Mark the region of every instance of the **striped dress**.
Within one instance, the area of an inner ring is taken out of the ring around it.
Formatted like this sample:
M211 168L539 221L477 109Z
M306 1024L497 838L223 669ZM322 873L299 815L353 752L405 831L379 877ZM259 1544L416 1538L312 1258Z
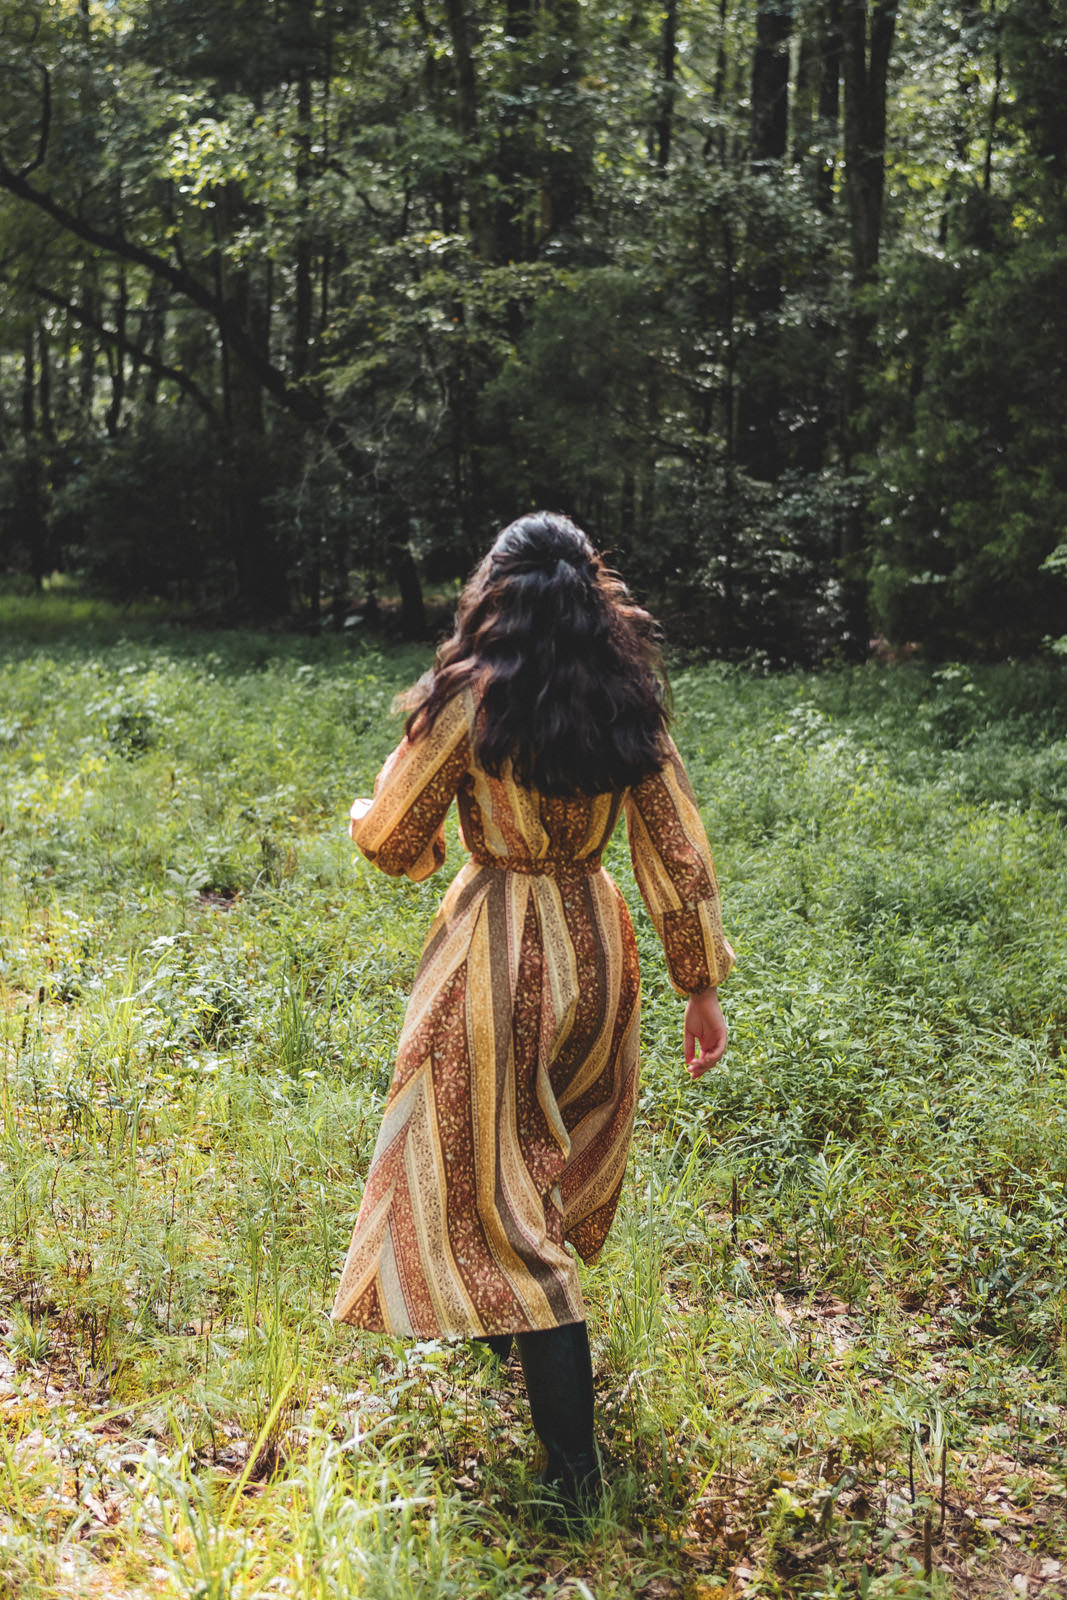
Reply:
M673 744L663 769L626 792L556 799L484 773L471 758L474 699L466 690L448 702L427 736L401 742L377 778L374 799L351 832L366 857L387 873L423 880L444 861L443 820L457 797L462 836L471 858L454 877L427 937L400 1037L396 1066L332 1316L363 1328L419 1337L464 1336L545 1329L585 1317L573 1249L588 1263L600 1252L619 1202L637 1095L640 980L635 938L625 902L599 861L621 811L625 811L636 878L664 947L672 982L680 993L700 991L726 976L734 957L722 934L714 866L691 787Z

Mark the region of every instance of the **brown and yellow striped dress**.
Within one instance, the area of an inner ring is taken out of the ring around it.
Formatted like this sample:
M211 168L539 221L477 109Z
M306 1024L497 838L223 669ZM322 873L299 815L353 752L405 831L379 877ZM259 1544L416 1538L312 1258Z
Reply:
M599 1254L616 1211L631 1137L637 1089L640 982L636 945L626 904L599 859L624 808L637 880L662 941L674 985L682 993L702 990L726 976L734 957L723 937L713 861L687 776L673 744L664 769L624 794L553 798L485 774L471 760L472 695L466 690L446 705L428 736L399 744L377 779L373 803L351 831L363 854L387 873L422 880L444 862L443 819L457 796L463 839L472 857L454 878L428 934L401 1034L395 1071L332 1316L364 1328L421 1337L530 1331L582 1320L585 1315L572 1246L587 1263Z

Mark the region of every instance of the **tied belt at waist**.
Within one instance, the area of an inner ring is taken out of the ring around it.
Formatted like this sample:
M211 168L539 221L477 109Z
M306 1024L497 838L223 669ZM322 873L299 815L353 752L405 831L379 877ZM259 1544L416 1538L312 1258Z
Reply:
M566 857L551 857L532 860L496 857L487 853L471 852L471 860L478 866L536 876L550 875L560 877L591 875L601 870L601 859L600 855L577 859Z

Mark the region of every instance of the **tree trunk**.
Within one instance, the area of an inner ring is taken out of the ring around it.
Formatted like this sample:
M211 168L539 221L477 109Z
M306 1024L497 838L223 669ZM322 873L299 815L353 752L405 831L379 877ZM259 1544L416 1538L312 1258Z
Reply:
M78 390L78 401L87 423L91 418L94 392L97 349L95 342L83 332L80 352ZM90 315L95 314L96 284L96 263L90 256L84 264L82 300Z
M751 275L749 293L750 316L755 328L753 370L743 378L739 395L737 451L739 463L748 473L762 480L773 481L781 472L781 452L777 435L779 388L775 350L778 342L776 321L782 298L782 285L775 238L761 239L758 261ZM757 33L751 80L750 162L758 170L787 156L788 140L790 10L787 0L758 0Z
M311 344L313 289L313 260L310 207L308 193L312 164L312 77L310 57L313 41L311 5L305 0L295 0L293 11L294 42L299 58L297 70L297 121L294 178L298 200L298 218L295 245L292 368L294 378L300 380L308 372Z
M21 537L28 551L31 574L37 590L41 590L46 570L46 536L43 506L41 457L37 429L35 335L31 326L24 335L20 405L24 451L15 480L15 514L13 520L17 535Z
M846 473L854 472L858 459L870 448L872 441L863 406L866 382L875 354L876 319L869 293L878 265L883 214L888 71L897 11L896 0L842 0L842 61L845 109L844 130L846 191L852 264L851 301L844 393L843 462ZM866 550L868 542L868 516L865 496L857 489L842 525L839 548L846 623L845 651L854 659L863 659L868 649Z
M706 138L703 153L705 160L709 159L714 149L721 165L725 165L727 144L725 128L723 120L728 62L726 48L728 9L727 0L719 0L718 11L719 28L712 96L712 102L715 114L713 125Z
M840 0L820 0L819 5L808 16L800 42L793 102L792 145L794 165L805 171L815 205L825 214L829 214L833 201L833 182L838 135L841 40L840 35Z
M286 610L288 598L283 558L269 525L265 500L265 469L268 456L265 433L262 388L245 363L230 360L226 337L222 337L224 410L227 426L227 527L230 557L234 564L240 598L254 613L275 613ZM215 190L215 213L217 232L217 278L223 325L241 326L267 358L266 309L263 296L247 264L235 264L227 257L226 246L247 212L242 186L226 182Z
M668 0L664 11L661 53L661 86L658 118L655 132L656 160L660 171L666 170L670 160L676 88L677 38L678 8L677 0Z
M817 135L816 121L821 55L821 39L819 35L819 18L805 26L800 36L792 101L791 135L792 161L795 167L803 169L807 166Z
M737 631L734 601L734 552L736 541L734 533L740 409L736 378L737 356L735 247L732 227L727 222L723 233L724 303L723 330L725 346L723 408L724 457L723 500L719 521L722 537L717 554L721 561L723 576L723 601L716 631L720 648L731 645L733 634Z
M576 147L567 155L557 157L549 172L547 185L542 188L541 213L541 236L559 232L573 224L581 212L587 193L587 173L580 163L582 159ZM552 21L552 29L557 49L555 62L543 85L546 98L559 100L565 92L576 90L582 70L578 47L580 13L578 0L549 0L545 8Z
M126 340L128 301L127 271L124 264L120 263L114 311L117 338L115 344L108 349L108 360L111 382L111 397L104 419L106 432L113 440L118 432L126 390Z
M751 115L750 152L752 163L757 164L784 158L788 147L789 69L789 50L792 16L789 0L758 0L756 23L757 30L751 81Z
M48 330L43 318L39 318L37 322L38 370L38 394L39 426L41 437L47 444L55 444L56 436L52 406L52 383L50 342Z
M330 542L331 548L332 583L331 588L331 623L334 632L339 633L343 631L349 599L349 530L343 519L338 519L333 528Z
M999 114L1003 80L1003 64L1001 51L998 47L995 54L995 65L994 90L990 105L983 168L982 192L987 196L991 193L994 144Z
M162 373L159 368L165 341L168 304L169 299L165 285L154 280L149 284L141 326L141 341L144 352L156 363L151 366L142 360L138 365L138 355L133 355L135 367L129 386L129 399L133 405L138 388L142 388L144 406L150 409L156 405Z
M405 636L411 638L425 637L426 621L420 578L410 549L408 522L404 508L387 496L381 512L385 521L388 545L390 573L398 588L401 604L401 625Z
M816 179L816 203L824 215L829 215L833 209L836 154L839 133L841 56L842 52L841 21L841 0L827 0L822 18L820 77L818 99L818 112L820 155Z
M845 146L845 176L854 287L861 287L870 281L878 264L884 193L888 66L893 42L898 0L854 0L842 0L842 60L845 96L844 142Z
M456 126L465 151L471 159L466 172L468 212L472 237L479 255L490 262L496 258L492 208L486 205L477 187L479 175L475 158L478 135L478 96L474 57L476 38L476 24L464 0L445 0L445 10L452 47L456 97Z

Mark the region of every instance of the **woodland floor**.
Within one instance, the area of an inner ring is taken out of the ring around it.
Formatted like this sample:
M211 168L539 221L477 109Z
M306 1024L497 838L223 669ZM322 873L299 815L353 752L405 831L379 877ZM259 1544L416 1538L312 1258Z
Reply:
M387 882L353 859L343 820L395 737L390 697L425 666L425 653L259 635L202 633L81 612L49 642L22 601L0 643L0 1596L151 1595L227 1600L265 1596L490 1597L494 1600L1067 1594L1067 847L1067 672L1055 662L985 668L896 666L772 676L710 664L676 672L677 737L704 807L739 965L723 992L732 1041L724 1067L692 1086L679 1064L680 1014L618 838L609 864L634 907L645 976L644 1087L625 1199L603 1260L585 1276L609 1494L582 1538L546 1533L530 1513L534 1454L519 1370L466 1345L404 1344L332 1328L325 1313L353 1219L419 945L449 871L424 887Z

